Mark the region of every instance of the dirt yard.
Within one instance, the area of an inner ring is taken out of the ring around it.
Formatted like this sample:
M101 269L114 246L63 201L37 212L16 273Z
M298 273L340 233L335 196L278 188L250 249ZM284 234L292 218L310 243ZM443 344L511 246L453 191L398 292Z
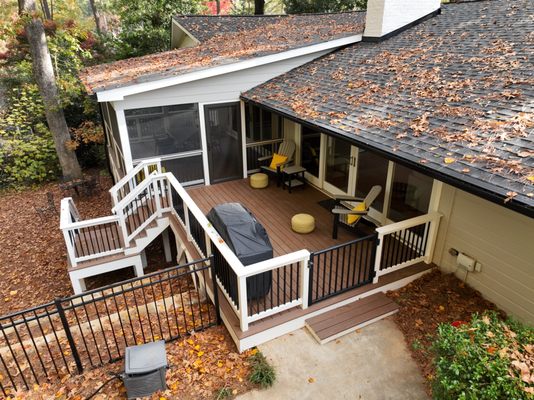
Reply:
M439 271L435 270L404 287L396 291L388 292L387 295L399 304L399 312L394 315L394 320L404 335L405 339L414 359L416 360L427 383L427 388L429 395L431 391L430 385L434 375L434 369L432 363L432 355L429 349L434 340L437 327L442 323L451 323L455 321L470 321L472 313L481 313L487 310L497 310L496 306L482 297L480 293L476 291L451 274L444 274Z

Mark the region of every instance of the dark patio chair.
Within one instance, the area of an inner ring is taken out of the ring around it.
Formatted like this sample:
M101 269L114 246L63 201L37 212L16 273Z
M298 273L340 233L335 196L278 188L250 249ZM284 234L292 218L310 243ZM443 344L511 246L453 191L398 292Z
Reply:
M365 198L349 196L347 195L337 195L334 197L335 203L332 213L334 216L333 229L333 233L332 235L333 239L337 239L338 228L339 224L343 224L346 226L353 228L364 218L368 215L369 209L372 204L380 194L382 187L377 185L373 186Z
M295 153L296 146L294 141L290 140L284 140L280 145L277 152L276 152L271 155L265 156L258 158L258 162L263 165L260 167L262 171L271 174L276 174L277 180L277 184L280 185L280 177L281 171L285 166L289 165L293 162L293 158ZM272 161L276 154L286 159L278 163L274 166Z
M55 205L54 198L54 196L52 192L48 192L46 193L47 201L47 205L43 207L34 207L41 220L44 220L44 218L48 213L57 214L58 214L58 211Z

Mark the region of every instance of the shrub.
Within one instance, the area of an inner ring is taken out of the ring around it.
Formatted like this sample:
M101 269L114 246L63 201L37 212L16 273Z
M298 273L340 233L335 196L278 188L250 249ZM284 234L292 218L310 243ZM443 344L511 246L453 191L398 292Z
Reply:
M534 329L511 320L502 321L493 311L480 316L475 314L470 323L441 324L438 328L437 338L433 345L432 349L435 354L436 375L434 379L433 394L435 399L489 400L510 399L532 399L534 395Z
M251 373L249 377L250 382L260 385L263 388L271 387L274 383L276 379L275 369L268 363L264 355L260 351L255 350L254 354L248 359L251 363L252 369Z

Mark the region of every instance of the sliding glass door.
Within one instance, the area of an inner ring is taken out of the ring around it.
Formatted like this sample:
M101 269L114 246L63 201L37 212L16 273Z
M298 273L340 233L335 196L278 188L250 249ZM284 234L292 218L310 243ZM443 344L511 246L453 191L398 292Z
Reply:
M327 192L342 194L353 194L353 184L355 176L355 156L357 149L347 141L331 136L325 136L325 169L323 187Z

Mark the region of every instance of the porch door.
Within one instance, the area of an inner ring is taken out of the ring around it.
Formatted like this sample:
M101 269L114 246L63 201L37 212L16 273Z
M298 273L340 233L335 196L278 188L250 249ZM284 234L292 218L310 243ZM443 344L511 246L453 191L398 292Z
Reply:
M335 194L354 194L354 183L356 175L356 168L357 148L352 146L350 142L331 136L324 135L325 150L324 179L323 188L329 192Z
M242 145L240 109L239 102L222 104L208 105L204 106L205 123L210 183L217 183L229 180L238 179L243 176L242 155Z

